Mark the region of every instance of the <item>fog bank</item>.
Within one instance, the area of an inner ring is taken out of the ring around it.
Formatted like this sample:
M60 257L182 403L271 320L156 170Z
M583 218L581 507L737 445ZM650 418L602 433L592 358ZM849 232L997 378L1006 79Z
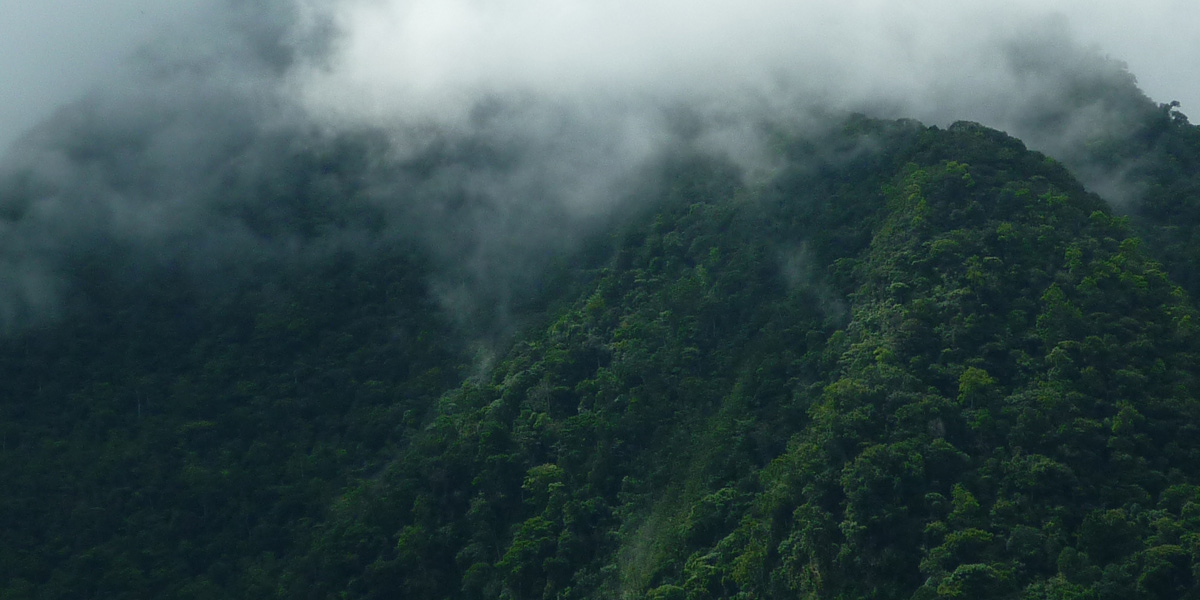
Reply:
M365 251L396 238L420 243L439 271L433 286L454 311L504 313L553 258L567 255L640 192L653 187L654 162L673 152L723 155L753 175L774 166L761 134L768 123L800 132L830 112L857 111L880 117L911 117L942 126L964 118L1009 131L1035 147L1068 161L1091 140L1129 127L1129 107L1146 104L1125 70L1103 53L1145 61L1156 81L1168 82L1188 110L1192 68L1200 58L1187 25L1200 9L1164 0L1134 5L1026 1L979 7L947 2L715 0L698 5L681 1L421 0L192 0L173 13L136 0L74 6L58 0L66 20L55 24L61 46L54 53L26 38L0 36L15 51L0 51L0 70L30 84L0 117L0 144L16 139L0 165L0 327L12 332L62 313L77 286L79 263L98 264L131 280L159 268L183 269L199 279L253 280L277 266L332 252ZM8 3L0 8L0 28L48 29L48 9ZM1133 188L1094 176L1088 183L1118 199ZM51 115L16 137L32 114Z

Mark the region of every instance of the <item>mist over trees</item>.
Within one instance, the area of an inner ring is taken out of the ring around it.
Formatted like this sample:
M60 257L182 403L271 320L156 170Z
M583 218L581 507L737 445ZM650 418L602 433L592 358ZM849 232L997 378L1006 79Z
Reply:
M148 263L167 263L227 280L249 262L276 264L326 252L419 237L453 275L440 284L449 304L504 304L549 255L566 257L585 233L604 226L631 198L655 187L656 164L681 151L727 156L751 177L764 177L780 166L771 148L776 131L821 131L839 110L946 125L962 117L994 126L1067 163L1093 189L1119 205L1136 199L1146 185L1124 139L1151 143L1152 133L1138 131L1154 109L1120 64L1076 45L1065 23L1038 19L1020 6L989 22L970 10L946 12L946 22L925 23L866 3L825 19L762 0L762 13L776 15L775 21L744 16L725 3L619 32L628 18L614 7L553 8L532 2L494 13L461 3L295 3L263 3L224 2L167 40L145 49L107 82L18 140L0 166L6 271L0 311L5 329L15 330L70 309L75 256L125 252L123 271L138 272ZM937 33L950 24L981 33L957 42ZM695 32L712 30L743 44L715 47ZM650 17L675 7L666 3L636 9ZM680 48L674 54L659 47L672 39ZM543 20L525 19L526 12L544 10ZM468 44L462 36L488 31Z
M1080 45L1062 22L1036 19L1024 9L950 11L927 24L864 1L817 19L756 0L775 22L751 18L726 1L672 21L680 6L522 3L494 13L468 2L225 2L189 30L143 50L120 74L25 134L0 162L0 538L0 598L1189 598L1200 567L1196 298L1200 291L1200 132L1174 104L1151 101L1124 65ZM695 41L721 31L740 45ZM623 10L645 18L625 32Z

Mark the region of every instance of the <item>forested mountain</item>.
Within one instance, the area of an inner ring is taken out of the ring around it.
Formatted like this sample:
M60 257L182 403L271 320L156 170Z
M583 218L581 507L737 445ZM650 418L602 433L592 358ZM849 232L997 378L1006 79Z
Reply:
M689 148L663 158L635 204L561 257L541 260L537 276L494 311L448 312L436 251L402 236L365 252L333 250L223 286L163 259L130 276L110 267L117 253L72 262L74 291L88 301L65 307L62 318L9 334L0 346L0 598L652 598L1200 598L1200 336L1196 298L1200 291L1200 131L1169 105L1155 106L1127 82L1117 82L1128 123L1059 163L1001 132L963 121L946 128L838 114L817 132L771 125L772 170L750 175L727 158ZM305 235L354 220L373 228L370 210L329 198L355 189L306 183L262 190L286 205L286 219L264 221L264 236ZM1115 207L1087 189L1073 174L1119 169L1136 193ZM324 162L301 153L288 167L310 169L324 182L351 160ZM504 159L468 147L469 166L488 168ZM421 178L420 161L402 177Z

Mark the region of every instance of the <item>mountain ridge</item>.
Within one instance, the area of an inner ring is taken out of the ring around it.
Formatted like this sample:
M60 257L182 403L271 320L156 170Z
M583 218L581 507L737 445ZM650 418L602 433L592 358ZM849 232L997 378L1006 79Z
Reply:
M9 523L0 534L0 591L5 598L156 597L657 598L892 597L1192 598L1200 555L1196 380L1194 238L1200 131L1175 110L1144 101L1134 142L1102 139L1079 164L1135 164L1149 191L1120 218L1062 165L1002 133L965 121L941 128L850 115L815 135L776 134L779 167L752 183L726 158L693 153L666 160L638 212L591 239L550 281L489 313L487 305L457 319L438 304L437 254L418 243L398 243L368 255L331 251L256 282L193 295L198 284L168 263L126 280L85 264L76 267L92 308L4 340L2 475L11 487L0 503ZM331 181L272 190L304 209L286 215L302 233L355 217L361 190ZM514 322L475 333L470 328L491 316ZM349 196L328 207L320 200L338 188Z

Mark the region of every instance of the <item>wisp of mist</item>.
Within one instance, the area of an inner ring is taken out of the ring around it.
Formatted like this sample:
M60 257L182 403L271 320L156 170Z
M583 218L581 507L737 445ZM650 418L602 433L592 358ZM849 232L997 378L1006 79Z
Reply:
M973 7L939 0L810 2L775 0L650 1L454 0L277 0L257 3L215 0L210 9L137 52L84 96L70 101L11 146L0 169L0 329L17 332L67 311L79 261L101 259L124 278L168 264L203 278L252 279L278 265L333 251L367 251L388 239L410 239L428 250L439 270L434 284L448 307L470 313L473 302L503 305L553 256L565 255L652 184L653 162L678 150L722 156L752 174L769 172L774 162L760 135L766 122L798 132L821 125L816 115L855 111L883 118L910 117L941 126L963 118L1003 129L1067 163L1087 140L1127 126L1121 98L1077 104L1079 86L1130 78L1121 65L1083 42L1077 30L1105 33L1122 12L1077 2L1017 2ZM315 204L333 203L345 218L308 232L288 228ZM1086 182L1118 201L1130 188L1083 173ZM1168 15L1166 1L1127 7L1154 15Z

